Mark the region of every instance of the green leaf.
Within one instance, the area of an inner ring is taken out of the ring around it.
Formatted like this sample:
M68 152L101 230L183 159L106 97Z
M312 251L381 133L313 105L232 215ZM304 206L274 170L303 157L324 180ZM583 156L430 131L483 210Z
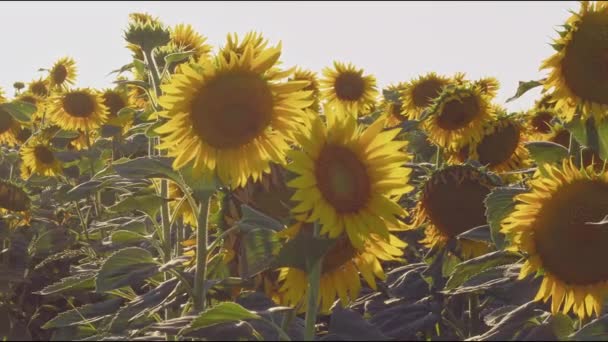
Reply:
M119 75L129 70L134 67L134 63L131 63L124 65L118 69L111 71L108 75L108 76L115 73L119 74Z
M136 86L144 89L148 89L149 87L148 83L138 80L117 80L119 81L114 81L114 83L122 85L127 85Z
M574 321L568 316L562 313L558 313L552 315L549 319L549 324L553 332L557 338L561 341L567 340L568 336L574 332Z
M506 100L507 103L512 101L520 97L528 91L532 89L542 85L544 80L531 80L533 81L522 82L524 81L519 81L518 90L517 88L516 94L512 97Z
M317 237L314 237L310 234L300 232L295 238L290 240L284 244L272 265L272 268L287 267L292 267L297 268L306 272L310 271L313 265L329 251L336 241L335 239L329 239Z
M47 295L54 294L69 290L91 290L95 288L95 273L82 273L76 275L61 279L60 281L47 286L42 289L37 294L43 295Z
M166 178L174 181L180 184L180 179L179 174L174 171L171 165L171 159L164 157L157 157L153 158L149 157L142 157L134 159L129 159L123 162L113 164L114 171L125 178Z
M165 61L167 65L169 65L173 63L180 62L187 59L191 56L193 55L194 51L186 51L184 52L178 52L170 54L165 57Z
M122 132L122 128L123 127L106 124L101 126L100 132L102 137L113 137L118 135Z
M138 247L130 247L118 251L111 255L103 264L96 278L96 288L97 292L103 292L116 289L142 281L156 274L160 265L155 261L150 252Z
M486 242L493 242L491 235L490 228L489 230L489 225L483 225L481 226L475 227L464 232L458 235L456 239L464 239L473 241Z
M146 195L130 196L123 199L117 203L107 208L109 212L119 213L123 213L135 211L140 211L145 213L151 217L151 218L155 218L162 204L165 200L155 194L144 194Z
M469 279L485 270L496 266L510 264L519 260L520 256L514 253L505 251L495 251L476 258L470 259L461 263L455 267L454 271L446 283L445 290L452 290L465 283Z
M139 243L146 240L146 237L134 232L126 230L119 230L112 233L111 237L110 237L112 244L128 244Z
M281 243L274 230L262 228L256 228L245 233L242 238L240 247L241 261L239 264L239 273L242 278L249 278L269 268L277 255L281 247Z
M578 331L567 337L571 340L582 341L604 341L608 339L608 315L604 315L596 319L595 319L584 326Z
M40 255L44 255L53 252L60 251L66 248L75 241L78 234L71 230L64 228L58 228L56 229L48 230L39 237L34 243L31 249L33 255L39 256Z
M61 313L46 323L41 327L44 329L48 329L64 327L75 325L89 324L104 318L104 317L117 311L124 300L121 298L114 298L105 301L86 305L67 311Z
M241 218L237 223L242 231L247 231L252 229L261 228L265 228L270 229L276 231L280 231L285 228L283 224L275 219L245 204L241 206L241 210L242 214Z
M570 122L564 124L564 126L574 137L581 145L587 146L588 144L589 136L587 131L588 129L587 121L583 121L579 116L575 116Z
M602 120L600 123L596 124L597 135L599 148L599 155L602 160L608 160L608 120Z
M182 184L184 183L188 185L192 191L193 197L200 201L216 191L219 187L220 183L215 176L205 175L204 177L194 171L192 162L191 162L179 171L184 181L178 181L178 184Z
M91 180L80 184L76 186L66 193L64 200L70 202L79 200L90 196L103 187L103 186L108 184L108 181Z
M563 146L559 144L547 141L534 141L525 144L526 148L530 151L531 157L536 163L536 164L540 166L546 163L552 164L556 164L560 163L563 159L568 157L568 149Z
M152 138L160 136L155 130L160 127L166 122L159 120L150 125L145 129L145 135L150 138Z
M74 139L79 137L81 135L77 132L73 131L62 130L60 130L55 133L54 138L69 139Z
M215 306L208 309L203 312L191 322L189 326L180 331L180 335L216 324L234 322L255 319L261 319L261 317L254 312L246 309L237 303L231 302L222 302Z
M21 122L31 122L31 115L36 112L37 109L35 105L25 102L16 100L9 103L0 104L0 107L9 113L17 120Z
M526 192L526 189L513 187L497 187L486 197L484 201L486 208L486 213L485 213L490 229L491 236L494 243L498 249L503 249L505 244L504 235L500 232L502 220L514 209L515 205L514 197L519 194Z

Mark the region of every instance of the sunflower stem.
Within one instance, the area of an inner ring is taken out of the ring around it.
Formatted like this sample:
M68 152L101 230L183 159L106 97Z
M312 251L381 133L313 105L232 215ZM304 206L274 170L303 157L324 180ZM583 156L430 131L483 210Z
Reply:
M315 336L317 313L318 309L317 306L319 294L322 257L312 265L312 267L308 275L309 287L308 292L306 316L305 317L305 324L304 341L313 341ZM319 224L315 220L313 235L315 237L319 236Z
M89 132L88 128L89 127L85 128L85 138L87 149L89 162L90 162L90 174L91 179L93 178L95 174L94 165L94 161L91 154L91 145ZM100 206L101 200L99 191L95 191L92 202L93 202L93 206L95 210L96 217L99 217L101 214L101 210Z
M207 272L208 237L208 215L209 211L210 195L202 197L199 207L197 230L196 264L194 294L194 309L197 311L204 311L206 304L206 285L205 287Z

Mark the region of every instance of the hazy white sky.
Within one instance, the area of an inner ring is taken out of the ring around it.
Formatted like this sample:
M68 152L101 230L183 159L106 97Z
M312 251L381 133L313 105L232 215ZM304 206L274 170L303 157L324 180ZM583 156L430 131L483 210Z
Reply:
M0 28L3 50L0 66L0 85L11 95L13 81L29 81L41 75L37 70L42 67L49 68L55 60L65 55L75 58L79 72L77 86L107 87L114 78L107 73L129 62L130 54L122 37L130 12L146 12L159 17L167 25L182 23L192 24L215 47L223 45L228 32L246 33L250 30L261 31L272 43L283 42L283 66L297 65L319 72L335 60L351 62L377 77L379 86L383 87L431 71L448 74L463 71L471 78L494 76L502 83L498 98L501 103L514 94L519 80L541 79L546 73L538 71L541 61L553 53L550 43L557 34L554 30L569 16L568 9L578 10L578 3L569 1L539 2L143 2L125 1L121 2L0 2ZM526 110L540 94L538 89L507 105L510 110Z

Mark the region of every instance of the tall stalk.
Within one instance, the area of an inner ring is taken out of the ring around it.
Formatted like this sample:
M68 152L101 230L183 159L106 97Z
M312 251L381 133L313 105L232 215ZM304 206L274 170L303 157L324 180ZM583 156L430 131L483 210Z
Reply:
M318 310L317 306L319 294L320 283L321 267L323 258L319 258L312 267L308 276L309 287L308 290L307 307L305 319L305 324L304 341L313 341L315 334L315 328ZM314 227L313 236L317 237L319 234L319 229L318 222L314 222Z
M208 220L210 196L205 196L201 201L199 206L197 230L196 265L195 275L194 298L193 297L195 311L200 311L204 310L206 305L206 294L207 290L205 285L207 274L208 235Z

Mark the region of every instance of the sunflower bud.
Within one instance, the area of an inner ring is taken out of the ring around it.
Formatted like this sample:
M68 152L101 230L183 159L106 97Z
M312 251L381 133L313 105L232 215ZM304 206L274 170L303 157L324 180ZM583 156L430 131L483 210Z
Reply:
M125 33L125 40L129 43L139 46L144 51L152 51L154 48L165 45L170 42L170 32L162 23L153 21L149 21L141 23L131 23Z
M25 84L22 82L15 82L13 85L14 88L19 91L24 88L25 88Z

